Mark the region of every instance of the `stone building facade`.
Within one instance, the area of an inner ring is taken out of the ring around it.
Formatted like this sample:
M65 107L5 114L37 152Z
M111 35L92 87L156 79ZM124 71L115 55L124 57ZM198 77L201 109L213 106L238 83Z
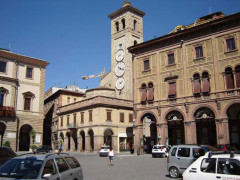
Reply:
M141 147L142 153L144 145L147 151L154 143L169 144L207 144L211 145L222 144L240 145L240 39L240 12L226 17L222 12L217 12L197 19L194 23L187 26L178 26L170 34L133 46L127 49L134 55L133 59L134 77L134 113L136 118L134 127L135 129L135 144L137 148Z
M44 113L43 115L44 105L43 101L44 99L45 73L46 66L49 64L47 62L42 60L13 53L13 52L4 49L0 49L0 88L1 94L0 117L0 145L3 145L4 141L9 141L12 149L16 151L20 150L29 150L29 146L32 142L28 133L33 130L36 132L35 139L35 144L38 145L42 144L43 129L43 125Z

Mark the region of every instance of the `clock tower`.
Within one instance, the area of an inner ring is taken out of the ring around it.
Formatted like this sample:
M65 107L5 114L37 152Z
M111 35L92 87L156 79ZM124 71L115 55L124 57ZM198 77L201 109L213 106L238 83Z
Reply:
M143 21L142 19L145 13L132 6L128 0L124 1L122 8L112 13L108 16L111 20L111 87L116 89L116 97L123 99L133 100L133 74L132 59L132 55L129 53L127 48L137 44L143 42Z

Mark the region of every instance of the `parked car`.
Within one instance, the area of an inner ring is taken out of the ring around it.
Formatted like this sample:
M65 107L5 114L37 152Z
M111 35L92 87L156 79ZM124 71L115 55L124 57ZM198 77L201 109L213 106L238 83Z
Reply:
M154 145L152 149L152 157L167 157L168 155L168 151L166 146L164 145Z
M220 151L233 151L238 149L233 146L228 145L230 144L220 144L218 145L217 146L217 150Z
M40 152L44 152L48 153L52 151L52 150L51 146L47 145L43 145L38 147L34 150L34 152L39 153Z
M170 149L167 160L167 168L169 172L170 177L175 178L179 177L179 175L183 173L188 167L190 165L198 158L201 156L202 156L208 151L213 150L215 149L211 146L210 146L202 145L204 146L198 145L175 145Z
M217 152L217 154L209 152L210 153L206 153L206 155L199 158L184 171L183 176L183 180L200 180L204 179L209 180L223 179L227 180L228 179L235 180L239 179L240 175L240 155L235 154L219 154L219 152Z
M59 154L29 154L13 158L6 163L0 167L0 179L3 180L17 180L15 179L21 180L26 179L39 180L43 179L54 180L58 179L77 180L83 180L83 175L82 168L79 162L73 157L65 153Z
M101 147L101 148L99 152L99 156L108 156L108 153L110 149L110 146L106 145L102 146Z
M17 156L17 154L9 147L0 147L0 166L4 164L6 162L12 158Z

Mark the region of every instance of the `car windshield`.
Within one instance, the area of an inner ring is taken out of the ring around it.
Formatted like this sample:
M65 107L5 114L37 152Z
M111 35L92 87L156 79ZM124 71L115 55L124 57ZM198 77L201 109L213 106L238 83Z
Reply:
M153 149L161 149L165 148L165 146L153 146Z
M1 167L0 170L0 177L20 178L27 179L35 179L38 177L43 161L38 160L34 159L12 159Z
M103 146L105 147L101 147L101 149L110 149L110 147L109 147Z

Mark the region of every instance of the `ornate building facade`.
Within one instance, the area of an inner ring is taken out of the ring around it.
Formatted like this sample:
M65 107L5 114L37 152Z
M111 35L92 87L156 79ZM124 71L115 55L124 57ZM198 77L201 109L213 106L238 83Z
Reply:
M43 101L44 99L45 73L46 66L49 64L47 62L42 60L13 53L8 50L0 49L0 89L1 93L0 116L0 146L2 146L5 141L9 141L11 146L13 150L18 151L24 151L29 150L30 140L30 136L29 134L32 130L36 132L34 140L36 145L42 144L43 133L43 125L44 113L43 115L44 105Z
M240 35L240 13L227 16L220 12L198 18L194 23L187 26L178 26L170 34L133 46L127 49L133 54L134 102L135 122L134 126L135 132L135 142L136 148L141 148L143 153L144 144L149 150L152 145L157 143L174 145L175 144L207 144L211 145L222 144L240 145Z

